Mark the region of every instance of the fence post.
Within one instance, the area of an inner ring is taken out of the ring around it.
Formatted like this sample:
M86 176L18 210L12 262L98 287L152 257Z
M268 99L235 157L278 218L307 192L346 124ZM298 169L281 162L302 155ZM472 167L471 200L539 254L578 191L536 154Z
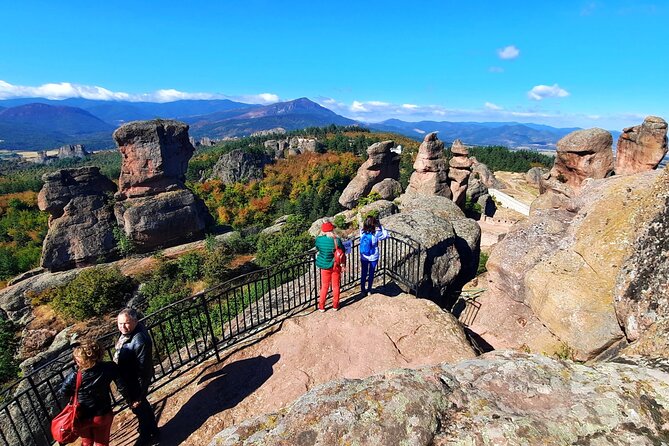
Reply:
M217 341L214 332L212 323L206 300L206 293L202 292L200 296L203 309L206 317L208 329L212 340L212 342L217 360L220 362L221 358L218 350Z
M313 279L312 277L313 282L312 283L314 284L313 289L314 289L312 299L314 299L314 305L317 309L318 305L319 291L319 280L317 269L315 263L315 255L310 255L310 257L312 265Z

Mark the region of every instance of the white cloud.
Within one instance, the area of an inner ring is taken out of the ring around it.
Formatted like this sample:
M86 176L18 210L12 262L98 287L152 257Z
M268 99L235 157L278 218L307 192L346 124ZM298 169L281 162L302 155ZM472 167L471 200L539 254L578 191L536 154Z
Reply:
M63 99L73 97L79 97L88 99L103 100L128 100L132 96L123 92L113 92L102 87L73 84L68 82L56 83L49 83L34 87L32 86L26 86L14 85L4 81L0 80L0 99L5 99L17 97L42 97L55 100Z
M484 107L489 110L502 110L503 108L493 103L489 102L485 102Z
M513 45L510 45L498 50L498 56L502 59L514 59L518 57L520 53L519 49Z
M414 104L402 104L402 108L410 110L414 110L418 108L418 106Z
M542 85L538 85L534 87L527 93L529 98L535 100L539 101L547 98L564 97L569 96L569 92L561 88L560 88L558 84L553 84L552 86Z
M231 96L215 93L194 93L184 92L174 89L161 89L151 93L131 94L123 92L114 92L102 87L76 84L67 82L55 83L49 83L38 86L28 86L14 85L0 79L0 99L39 97L55 100L59 100L76 97L94 100L120 100L136 102L140 101L153 102L169 102L188 99L200 100L205 99L229 99L247 103L270 104L280 100L278 95L271 93L263 93L255 95L237 96Z
M365 113L369 111L364 105L364 103L357 101L353 101L353 102L350 108L350 111L355 112L360 112Z

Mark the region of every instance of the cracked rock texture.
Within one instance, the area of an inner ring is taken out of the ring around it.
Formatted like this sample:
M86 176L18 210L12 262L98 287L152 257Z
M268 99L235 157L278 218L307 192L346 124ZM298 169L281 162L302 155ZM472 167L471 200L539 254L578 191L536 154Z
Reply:
M60 271L74 267L95 264L101 259L113 258L117 253L116 242L113 233L116 222L112 208L111 197L116 190L116 185L99 171L99 167L84 167L75 169L63 169L43 176L44 185L38 195L38 205L40 209L49 213L49 230L43 244L41 260L41 266L52 271Z
M518 348L524 343L532 352L555 351L551 335L576 350L576 358L584 360L593 358L624 338L625 334L619 324L614 303L616 283L624 263L635 272L641 264L646 277L655 277L652 271L666 266L666 239L652 243L652 234L645 237L648 250L636 261L628 260L636 250L639 235L665 231L669 222L664 213L667 183L666 170L586 181L579 196L567 202L565 208L535 210L527 221L514 226L504 239L495 246L487 263L489 288L495 299L483 296L478 318L470 327L486 339L507 341L492 345L497 348ZM636 275L627 273L629 285L617 285L638 296L618 306L633 314L636 310L630 309L643 293L643 285L632 279ZM531 311L516 314L525 321L511 333L500 333L508 328L503 320L517 317L502 310L520 303ZM520 339L525 326L536 332L514 345L513 337ZM663 280L666 288L666 275L659 274L659 281ZM642 307L637 311L648 316L649 312Z
M669 443L669 378L665 363L655 367L637 366L632 359L628 364L601 363L591 367L545 357L511 352L495 352L453 365L445 364L414 370L394 370L362 380L338 380L316 387L283 410L249 420L223 431L212 440L209 446L256 445L273 446L388 445L435 446L458 445L657 445Z
M337 312L329 310L324 313L315 312L285 321L280 331L232 355L199 376L197 385L181 391L167 401L161 419L163 437L179 440L169 444L205 444L223 428L261 414L279 410L314 387L335 379L361 379L394 368L418 368L423 366L474 358L475 354L468 342L461 326L455 318L430 301L402 294L395 298L374 294L359 301L345 305ZM183 425L183 420L194 417L203 421L192 427ZM419 411L422 404L417 401L414 410ZM193 406L193 414L189 414L189 406ZM193 432L188 438L180 437Z

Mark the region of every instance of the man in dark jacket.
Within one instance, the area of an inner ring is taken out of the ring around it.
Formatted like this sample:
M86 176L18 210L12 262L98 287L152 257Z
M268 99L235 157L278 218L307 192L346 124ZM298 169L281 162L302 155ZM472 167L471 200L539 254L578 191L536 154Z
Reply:
M138 419L138 425L139 437L135 445L140 446L155 444L159 438L159 432L153 410L147 399L148 389L154 374L152 355L152 341L145 327L138 320L137 312L133 309L124 309L118 315L117 322L118 328L121 334L115 346L115 354L114 358L119 367L120 373L128 388L131 409Z

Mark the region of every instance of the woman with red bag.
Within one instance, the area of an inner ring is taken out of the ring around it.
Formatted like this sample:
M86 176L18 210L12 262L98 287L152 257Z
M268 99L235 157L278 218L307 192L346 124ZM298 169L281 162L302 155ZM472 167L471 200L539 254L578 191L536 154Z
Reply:
M330 222L324 222L321 228L322 234L315 239L315 246L317 250L316 265L321 271L321 285L318 306L319 311L325 312L325 303L328 291L331 285L333 294L333 310L339 311L340 285L341 270L344 264L338 264L335 260L335 250L338 247L343 249L343 243L334 233L334 225Z
M117 365L112 362L102 361L103 350L97 342L88 340L83 340L74 345L73 356L78 370L72 372L66 377L59 390L59 395L64 399L70 399L75 393L77 374L81 372L81 380L77 393L77 432L81 438L81 446L108 446L113 418L112 405L110 393L110 385L113 380L122 395L126 396L126 388L120 377Z

